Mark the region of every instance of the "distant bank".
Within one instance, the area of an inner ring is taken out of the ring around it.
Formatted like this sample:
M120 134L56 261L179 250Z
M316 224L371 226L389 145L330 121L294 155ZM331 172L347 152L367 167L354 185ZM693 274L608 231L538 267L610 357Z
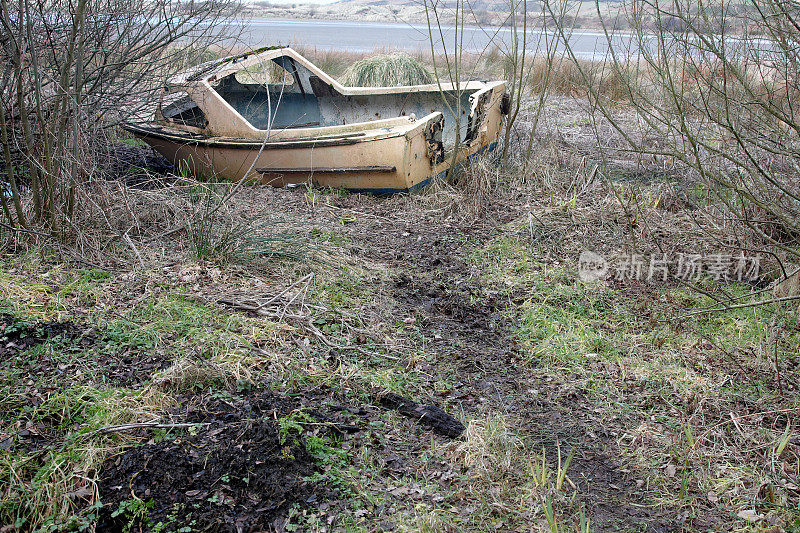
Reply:
M242 43L247 46L268 45L288 45L359 52L369 52L375 50L394 50L426 52L430 50L429 28L424 24L364 22L329 20L252 19L246 22ZM465 52L476 53L496 48L506 49L512 40L512 31L508 28L465 26L459 40ZM606 38L600 31L574 31L571 40L573 50L579 57L587 59L598 59L606 56L608 49ZM443 25L444 46L437 27L433 33L436 51L452 50L456 39L456 27ZM535 29L529 31L526 48L532 52L543 49L546 43L554 38L552 33ZM617 51L624 50L634 51L635 47L628 35L620 35L615 38L614 44Z

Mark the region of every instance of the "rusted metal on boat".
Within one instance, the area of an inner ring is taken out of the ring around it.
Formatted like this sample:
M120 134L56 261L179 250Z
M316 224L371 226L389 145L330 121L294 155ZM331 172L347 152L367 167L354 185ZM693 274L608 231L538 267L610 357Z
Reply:
M199 177L222 177L232 180L247 179L277 186L304 183L380 193L414 190L447 171L452 161L458 162L497 146L506 96L504 81L471 81L455 85L450 83L391 87L344 87L291 48L266 48L204 64L170 79L153 122L123 126L169 159Z

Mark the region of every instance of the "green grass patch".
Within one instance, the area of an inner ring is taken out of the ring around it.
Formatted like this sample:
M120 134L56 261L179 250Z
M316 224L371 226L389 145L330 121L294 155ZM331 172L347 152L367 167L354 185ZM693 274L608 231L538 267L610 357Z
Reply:
M775 482L762 450L778 450L788 423L780 416L771 426L756 422L763 412L790 412L800 404L794 395L780 394L776 364L782 368L783 389L797 376L795 358L800 349L800 318L788 309L772 305L696 314L700 310L715 306L712 298L685 286L582 284L569 262L556 266L540 260L528 244L512 235L503 235L471 255L472 262L480 265L485 283L494 289L513 296L505 309L526 365L560 386L566 396L574 391L581 393L581 402L617 432L620 450L638 469L654 505L679 506L698 512L709 497L730 510L732 521L739 510L752 508L754 500L765 515L797 520L797 510L789 511L785 491L772 502L761 502L750 487ZM726 294L740 302L747 302L753 287L733 283L722 286L711 280L701 280L701 288L710 294Z

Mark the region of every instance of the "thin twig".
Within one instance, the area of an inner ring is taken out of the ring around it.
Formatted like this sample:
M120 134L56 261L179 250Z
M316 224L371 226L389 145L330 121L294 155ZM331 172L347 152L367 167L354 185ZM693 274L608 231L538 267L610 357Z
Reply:
M678 320L710 312L716 312L755 307L787 301L796 301L800 300L800 295L782 297L735 305L730 305L722 307L712 306L676 317L674 320Z
M50 234L28 229L27 228L11 226L11 225L1 222L0 223L0 227L13 231L18 232L39 236L47 238L54 238Z
M369 357L375 356L395 361L401 361L401 358L385 354L381 354L367 351L359 347L351 345L339 345L328 340L321 331L320 331L309 322L307 325L308 330L318 338L322 343L331 348L339 350L351 350L360 353Z
M133 251L137 258L142 269L146 268L142 257L137 248L132 240L129 236L128 232L125 232L122 237L125 242Z
M696 443L705 438L713 430L733 422L743 419L761 415L776 414L798 411L800 411L800 407L794 407L792 408L788 408L752 413L739 416L737 419L727 420L714 425L704 432L695 442Z
M260 309L279 299L282 296L288 292L293 288L304 281L308 283L312 280L314 275L313 273L309 273L309 274L301 278L294 282L282 291L276 295L272 297L265 302L259 305L255 309Z
M87 433L81 434L80 437L86 437L98 434L105 434L122 432L127 430L144 428L153 429L168 429L194 427L208 425L208 423L203 423L199 422L195 423L161 423L154 422L150 423L138 423L124 424L104 427Z
M405 220L400 218L390 218L349 208L342 207L331 204L329 199L327 199L325 207L332 209L335 209L352 213L356 215L375 218L376 219L394 223L398 222L409 223Z
M255 299L249 299L238 301L234 298L219 298L216 302L242 310L255 313L260 316L276 317L280 320L286 317L293 318L305 318L305 315L297 315L287 314L289 309L299 296L303 296L298 306L300 312L303 313L305 306L304 301L304 297L314 276L314 273L309 273L291 284L275 295L262 302L260 302ZM304 283L304 287L291 297L287 303L281 306L276 306L278 311L270 311L264 308L276 302L294 288Z

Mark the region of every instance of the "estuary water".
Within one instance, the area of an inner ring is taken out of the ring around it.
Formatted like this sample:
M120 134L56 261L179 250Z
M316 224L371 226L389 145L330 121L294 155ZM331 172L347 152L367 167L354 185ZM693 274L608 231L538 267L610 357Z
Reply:
M422 24L310 20L273 20L253 19L246 22L242 39L244 45L251 47L266 45L284 45L301 46L319 49L334 49L357 52L368 52L376 50L430 51L430 37L428 25ZM437 52L453 51L457 37L465 52L476 53L490 50L495 47L507 50L513 39L512 29L508 28L466 26L462 29L444 25L440 31L434 26L434 41ZM574 30L569 41L576 55L583 59L600 59L606 56L609 48L607 38L602 32ZM545 49L547 43L556 40L553 33L535 29L528 31L525 47L532 53ZM624 54L635 53L638 44L627 34L618 34L611 39L615 50ZM522 45L522 34L517 38Z

